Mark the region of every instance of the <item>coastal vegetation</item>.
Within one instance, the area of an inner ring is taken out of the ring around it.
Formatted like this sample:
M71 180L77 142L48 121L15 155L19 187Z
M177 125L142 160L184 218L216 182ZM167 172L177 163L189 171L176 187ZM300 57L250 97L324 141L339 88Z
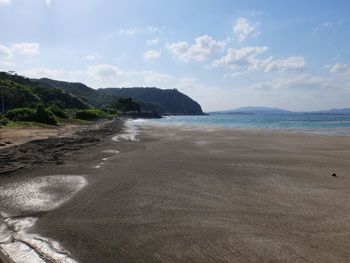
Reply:
M56 125L65 120L72 120L77 119L88 121L104 118L114 117L119 114L135 117L139 116L146 117L156 117L167 114L186 115L203 114L201 107L198 103L175 89L170 89L164 90L156 88L108 88L95 90L81 83L77 83L54 80L46 78L38 79L30 79L12 72L0 72L1 111L0 126L9 125L10 122L24 122L29 123L33 122L51 125Z
M83 110L80 110L75 112L75 118L85 120L95 120L101 118L106 118L107 116L107 114L103 111L99 109L87 109Z
M134 99L139 103L142 110L147 111L152 111L156 112L160 114L185 115L204 115L200 104L195 101L186 95L180 92L176 89L161 89L153 87L143 88L145 87L134 87L132 88L111 88L99 89L99 91L110 95L119 96L130 97Z
M16 126L21 124L26 125L40 123L52 125L56 125L66 119L72 120L77 119L88 121L101 118L105 118L117 115L117 110L110 105L104 108L96 108L90 104L86 97L89 92L81 91L82 98L79 97L72 93L55 87L49 84L41 83L18 75L5 72L0 72L0 77L1 99L4 100L2 112L0 119L0 126Z
M89 87L81 83L76 83L54 80L46 78L31 80L42 85L48 85L56 88L73 95L79 98L86 103L95 108L104 108L109 106L122 98L132 98L139 105L142 112L153 112L162 115L166 114L179 115L202 115L203 113L201 106L195 101L186 95L175 89L161 89L153 87L141 87L119 88L104 88L96 90Z

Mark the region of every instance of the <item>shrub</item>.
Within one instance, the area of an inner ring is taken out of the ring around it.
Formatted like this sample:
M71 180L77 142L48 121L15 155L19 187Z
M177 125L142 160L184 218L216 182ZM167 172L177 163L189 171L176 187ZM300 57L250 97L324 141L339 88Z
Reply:
M1 115L0 120L0 126L6 126L8 124L9 120L5 117L2 117Z
M126 112L140 112L141 110L141 108L139 104L133 99L128 97L129 98L120 98L116 101L113 101L111 105L111 107L117 110L119 110L125 113Z
M68 114L65 110L54 104L55 105L52 105L47 109L56 116L60 118L67 119L69 118Z
M80 110L76 112L75 116L77 119L88 120L92 120L96 119L103 118L107 117L107 114L101 110L97 109L88 109L86 110Z
M6 117L11 120L16 121L36 121L36 114L35 110L28 108L17 108L10 110L6 113Z
M36 121L39 122L47 124L56 125L57 125L57 122L55 118L51 112L46 109L43 105L38 105L36 111Z
M117 114L117 110L113 108L105 108L101 109L102 111L109 115L116 115Z

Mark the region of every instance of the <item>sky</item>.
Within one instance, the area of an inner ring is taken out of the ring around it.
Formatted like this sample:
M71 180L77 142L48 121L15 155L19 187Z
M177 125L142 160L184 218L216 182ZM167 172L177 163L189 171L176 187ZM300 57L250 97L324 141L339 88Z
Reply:
M276 0L272 1L256 0L237 1L231 0L158 0L126 0L0 0L0 71L14 70L21 75L33 78L47 77L66 81L81 82L93 88L138 86L177 89L198 101L205 111L232 109L243 106L266 106L298 111L322 110L332 108L350 108L350 0L316 0L300 1Z

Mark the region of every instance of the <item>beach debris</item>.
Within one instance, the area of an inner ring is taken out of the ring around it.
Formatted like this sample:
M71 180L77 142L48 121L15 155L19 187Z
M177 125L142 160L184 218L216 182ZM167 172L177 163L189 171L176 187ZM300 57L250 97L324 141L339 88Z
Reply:
M337 174L335 173L332 174L333 177L337 177Z

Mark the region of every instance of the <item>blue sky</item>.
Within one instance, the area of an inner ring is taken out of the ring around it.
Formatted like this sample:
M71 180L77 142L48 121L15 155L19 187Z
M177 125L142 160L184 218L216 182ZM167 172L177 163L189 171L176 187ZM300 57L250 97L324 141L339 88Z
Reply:
M63 0L0 0L0 70L12 70L29 77L47 77L64 80L82 82L94 88L132 86L154 86L162 88L176 88L197 100L206 111L227 109L250 105L279 107L291 110L316 110L334 108L350 107L350 1L264 1L260 0L250 1L198 1L169 1Z

